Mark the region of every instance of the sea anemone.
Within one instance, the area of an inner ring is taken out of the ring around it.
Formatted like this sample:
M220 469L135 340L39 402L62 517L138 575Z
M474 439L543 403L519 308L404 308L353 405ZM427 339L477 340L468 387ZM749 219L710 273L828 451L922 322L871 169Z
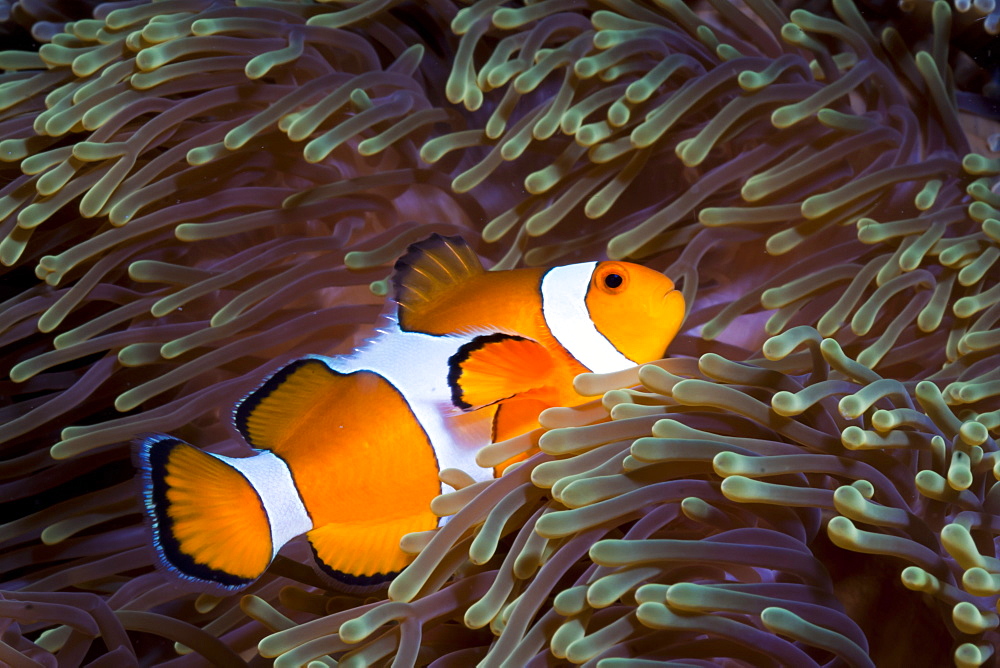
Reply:
M676 660L686 665L986 663L999 639L1000 556L997 552L1000 306L1000 163L983 138L997 127L962 110L990 109L990 76L950 45L968 26L941 0L905 24L842 0L809 4L602 0L452 3L163 0L101 3L91 17L33 31L39 50L0 52L0 260L6 268L0 306L0 358L9 370L0 422L3 526L0 660L16 665L152 662L274 665L548 665L559 660L613 668ZM302 544L290 545L261 579L237 596L196 595L153 568L127 442L141 432L167 431L221 455L247 452L228 426L232 404L271 370L302 353L340 354L371 333L386 293L391 262L411 243L434 232L464 235L495 269L625 256L665 272L681 286L691 311L666 360L619 374L578 376L575 387L592 402L542 413L543 429L481 450L482 466L541 449L494 481L477 484L455 470L441 473L454 492L438 497L431 508L451 520L440 530L403 538L415 560L380 597L341 595L313 572ZM887 614L911 631L905 644L886 631Z

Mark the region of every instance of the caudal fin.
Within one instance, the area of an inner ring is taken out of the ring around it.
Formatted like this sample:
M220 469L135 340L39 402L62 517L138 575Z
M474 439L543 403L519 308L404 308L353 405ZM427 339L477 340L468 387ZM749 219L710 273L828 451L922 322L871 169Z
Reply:
M136 454L142 478L145 509L151 520L154 546L161 566L188 581L229 589L237 589L247 585L262 574L272 559L271 530L262 501L246 477L226 462L167 434L146 435L136 441Z

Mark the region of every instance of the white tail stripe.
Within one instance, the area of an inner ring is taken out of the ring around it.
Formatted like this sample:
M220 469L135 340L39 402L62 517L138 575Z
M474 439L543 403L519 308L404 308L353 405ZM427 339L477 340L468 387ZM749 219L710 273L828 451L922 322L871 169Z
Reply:
M541 287L543 316L547 326L554 337L575 359L594 373L607 373L633 367L637 364L625 356L594 326L586 304L586 297L597 262L588 262L551 268L543 277Z
M301 500L286 462L270 452L261 451L258 455L242 458L234 458L213 454L217 458L236 469L245 476L261 499L270 524L273 559L284 544L293 538L314 528L312 522Z

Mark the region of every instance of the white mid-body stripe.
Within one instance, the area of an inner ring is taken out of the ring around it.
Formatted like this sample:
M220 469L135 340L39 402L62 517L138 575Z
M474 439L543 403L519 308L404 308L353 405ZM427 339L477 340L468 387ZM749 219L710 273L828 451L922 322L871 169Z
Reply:
M477 451L491 440L492 422L483 411L459 412L452 404L452 391L448 382L449 360L459 348L485 332L438 336L401 330L395 318L389 318L376 336L350 355L335 356L308 355L304 358L320 361L333 371L346 374L362 371L374 372L393 385L400 393L426 434L434 450L439 469L456 468L464 471L477 481L493 479L493 469L480 467L475 460ZM604 373L634 367L635 363L620 353L594 325L586 306L586 298L596 261L553 268L544 275L541 286L543 317L554 338L578 361L593 372ZM262 500L270 521L274 554L290 539L314 527L297 491L287 464L273 453L261 450L259 455L246 458L232 458L214 455L240 471L252 484ZM438 487L444 492L443 482Z
M595 373L607 373L633 367L637 364L625 356L595 327L585 303L596 261L555 267L548 271L543 277L541 287L543 316L547 326L554 337L577 361Z
M269 451L259 451L258 455L242 458L234 458L208 453L236 469L245 476L259 496L261 500L270 524L272 551L272 560L287 541L313 528L312 522L300 498L288 467L284 460Z
M464 344L475 338L475 334L438 336L401 330L393 318L379 330L379 334L351 355L333 357L309 356L342 373L370 371L382 376L398 390L423 428L434 449L439 468L459 468L478 481L492 479L492 470L481 467L475 462L476 451L490 442L492 425L482 412L460 413L453 407L451 389L448 382L449 358Z

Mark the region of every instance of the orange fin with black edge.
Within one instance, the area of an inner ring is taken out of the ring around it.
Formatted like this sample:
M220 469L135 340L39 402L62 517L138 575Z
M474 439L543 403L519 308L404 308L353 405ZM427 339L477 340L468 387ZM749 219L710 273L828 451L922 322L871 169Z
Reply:
M478 257L465 240L457 236L445 237L436 233L427 239L409 246L408 251L395 263L393 276L394 298L399 305L399 325L406 330L406 321L410 313L418 313L433 304L453 288L470 278L481 274L485 271Z
M144 503L152 524L154 545L160 565L184 580L229 590L239 589L251 583L264 572L272 558L271 530L269 520L260 497L244 475L226 462L180 440L166 435L155 434L139 438L136 443L136 455L143 482Z
M427 433L399 390L381 375L367 369L345 373L330 367L330 358L308 357L291 362L268 379L236 409L235 425L254 447L269 450L286 464L299 498L309 517L309 529L330 525L375 526L387 518L410 516L424 511L440 490L437 455Z
M536 341L518 336L500 333L479 336L461 346L449 360L449 382L454 406L463 410L474 410L540 387L547 385L555 368L555 362L547 349Z
M279 452L300 427L319 412L328 413L330 408L330 397L340 390L338 386L344 375L334 371L321 361L313 358L303 358L291 362L271 376L256 390L250 393L237 407L234 414L235 426L249 444L256 448Z
M492 435L493 442L504 441L540 428L538 417L541 411L551 407L548 403L529 398L516 398L501 402L493 418ZM512 464L523 460L538 452L537 447L529 451L515 456L494 467L494 475L498 477Z
M387 585L415 556L404 552L400 547L400 539L407 533L432 530L438 525L438 518L429 510L414 515L384 520L379 522L333 523L308 531L307 536L317 562L322 571L348 589L362 590Z

